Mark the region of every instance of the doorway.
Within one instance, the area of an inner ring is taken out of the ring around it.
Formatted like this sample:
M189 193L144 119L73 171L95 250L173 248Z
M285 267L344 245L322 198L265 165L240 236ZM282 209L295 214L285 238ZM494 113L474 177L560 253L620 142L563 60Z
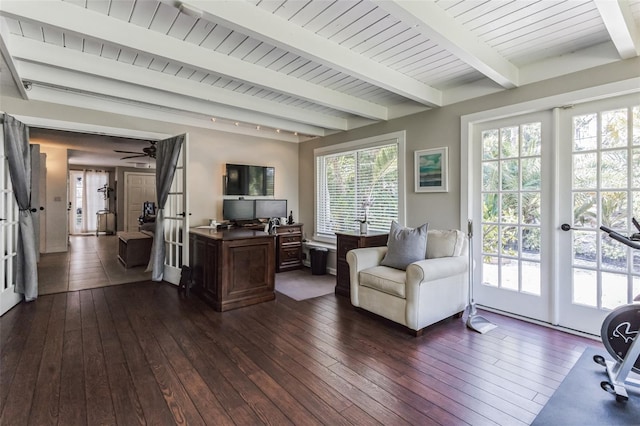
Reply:
M109 172L100 170L69 170L69 187L68 191L69 197L69 233L72 235L80 235L95 234L98 229L98 213L109 211Z
M469 176L473 222L476 226L474 248L476 268L474 292L480 305L597 336L605 316L618 305L629 303L640 290L640 253L612 240L598 228L605 225L623 234L634 232L630 221L634 215L640 219L640 100L634 95L586 103L574 107L518 116L474 125L469 153L473 166ZM564 222L571 228L568 232L560 230Z

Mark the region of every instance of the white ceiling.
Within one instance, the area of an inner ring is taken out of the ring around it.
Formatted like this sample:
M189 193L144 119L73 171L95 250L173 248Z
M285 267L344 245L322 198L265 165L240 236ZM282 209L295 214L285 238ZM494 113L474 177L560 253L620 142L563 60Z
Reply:
M169 0L2 0L0 7L0 46L7 65L0 70L28 86L16 86L20 97L189 125L298 142L437 107L639 55L640 0L451 0L425 1L371 0L237 0L233 1Z

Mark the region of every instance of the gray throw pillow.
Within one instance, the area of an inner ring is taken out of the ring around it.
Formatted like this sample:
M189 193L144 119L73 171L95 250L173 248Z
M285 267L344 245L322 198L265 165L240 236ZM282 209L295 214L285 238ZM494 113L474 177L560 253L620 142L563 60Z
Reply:
M426 258L427 237L428 223L422 225L416 228L406 228L393 221L391 226L387 244L388 250L380 265L387 266L398 269L405 270L409 264Z

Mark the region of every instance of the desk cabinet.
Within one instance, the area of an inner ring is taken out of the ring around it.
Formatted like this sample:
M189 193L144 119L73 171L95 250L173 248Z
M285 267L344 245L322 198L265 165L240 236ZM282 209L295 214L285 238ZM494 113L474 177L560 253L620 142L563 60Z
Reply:
M225 311L275 299L274 287L275 281L275 237L262 231L251 231L243 230L219 232L197 229L191 229L189 238L191 262L194 284L193 291L198 294L217 311Z
M350 283L349 266L346 260L346 255L349 250L358 248L384 246L387 244L388 233L378 233L360 234L356 232L346 232L344 233L336 233L337 239L337 252L336 259L337 265L335 294L343 296L350 297Z
M293 224L291 225L281 225L275 228L275 232L277 236L276 249L276 260L277 272L280 272L302 268L302 240L303 236L302 229L302 224Z

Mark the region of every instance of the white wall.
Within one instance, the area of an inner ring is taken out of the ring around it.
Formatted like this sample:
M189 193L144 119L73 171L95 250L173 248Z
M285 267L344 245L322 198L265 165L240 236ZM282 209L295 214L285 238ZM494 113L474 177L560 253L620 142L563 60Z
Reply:
M191 225L208 225L208 219L215 218L220 222L222 218L223 178L226 163L271 166L275 167L275 198L287 199L289 210L293 210L294 218L299 218L298 195L298 144L262 139L258 140L249 136L220 133L216 134L195 130L189 133L189 166L190 186L195 189L190 194Z

